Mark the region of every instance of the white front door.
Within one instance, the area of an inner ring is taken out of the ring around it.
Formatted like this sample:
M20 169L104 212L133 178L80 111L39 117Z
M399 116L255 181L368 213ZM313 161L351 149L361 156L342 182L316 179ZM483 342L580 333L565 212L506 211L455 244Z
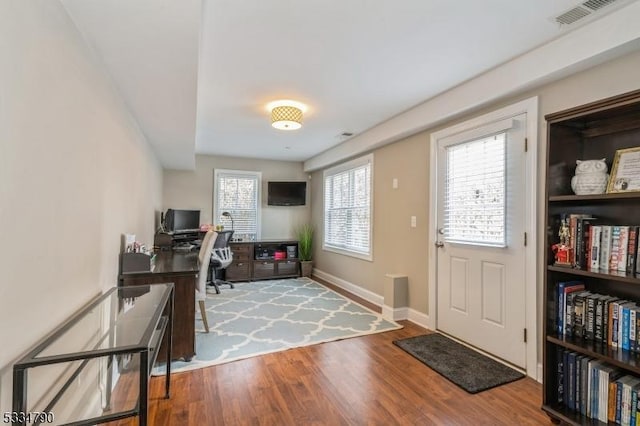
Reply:
M525 139L526 114L499 121L468 131L437 140L437 183L436 193L437 212L436 271L437 287L437 329L444 332L522 368L526 368L525 319L525 205Z

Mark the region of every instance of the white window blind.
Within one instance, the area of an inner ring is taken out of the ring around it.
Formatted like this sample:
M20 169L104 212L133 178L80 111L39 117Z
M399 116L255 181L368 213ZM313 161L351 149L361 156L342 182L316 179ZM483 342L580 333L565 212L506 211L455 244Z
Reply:
M370 258L371 252L371 239L372 207L371 203L372 165L373 156L369 155L325 171L324 176L324 249L343 251L361 257Z
M446 171L444 197L444 237L446 241L485 245L505 246L505 162L506 132L452 146L446 149L447 167Z
M257 239L259 235L259 217L261 173L231 170L215 170L215 208L213 221L223 225L226 230L235 230L234 235ZM232 219L222 216L222 212L230 212Z

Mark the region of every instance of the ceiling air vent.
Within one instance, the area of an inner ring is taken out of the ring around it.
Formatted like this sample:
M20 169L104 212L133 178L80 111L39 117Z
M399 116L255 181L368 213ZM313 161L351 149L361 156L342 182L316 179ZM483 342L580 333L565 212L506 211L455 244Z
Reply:
M588 0L581 3L569 10L553 18L556 23L563 25L569 25L574 23L614 3L618 3L622 4L626 0Z
M594 11L606 6L613 2L617 1L615 0L589 0L583 3L582 4L582 5Z
M555 18L556 22L563 25L567 25L572 24L577 21L591 14L591 12L586 9L581 7L582 6L578 6L560 15Z
M353 136L354 134L353 132L345 131L335 136L335 138L341 141L344 141L349 138Z

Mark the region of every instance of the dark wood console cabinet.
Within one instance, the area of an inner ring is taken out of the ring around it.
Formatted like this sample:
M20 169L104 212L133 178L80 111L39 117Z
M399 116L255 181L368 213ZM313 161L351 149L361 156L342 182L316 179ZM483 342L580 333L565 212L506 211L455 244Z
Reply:
M233 261L226 269L226 280L233 282L242 281L249 281L252 277L252 273L253 243L235 242L230 244L233 255Z
M299 276L298 242L293 240L263 240L254 242L232 242L231 247L233 254L233 263L226 268L226 280L234 282L267 279L295 277Z

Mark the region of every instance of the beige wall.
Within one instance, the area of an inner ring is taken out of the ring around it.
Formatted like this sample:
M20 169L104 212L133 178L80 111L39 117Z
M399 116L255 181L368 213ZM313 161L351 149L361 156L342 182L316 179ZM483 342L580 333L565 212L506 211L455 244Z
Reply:
M1 1L0 6L0 218L3 243L0 247L0 378L0 412L10 411L11 391L10 369L15 359L94 296L117 283L118 256L122 232L136 233L141 241L152 242L154 227L154 213L161 208L161 169L146 141L103 71L102 66L88 49L58 1Z
M503 101L374 151L374 200L373 261L369 262L321 250L321 232L314 250L315 268L357 285L379 295L383 295L384 273L407 273L409 278L409 306L420 313L428 314L428 310L427 225L431 214L428 201L429 191L429 143L431 133L438 130L532 96L539 96L539 120L538 233L538 261L542 263L544 207L544 163L546 156L546 126L544 115L560 110L640 88L640 51L628 55ZM314 200L312 204L312 222L322 231L322 171L317 171L312 174ZM540 263L538 282L538 312L541 312L543 270ZM411 215L417 216L417 228L408 228ZM390 189L393 176L399 178L399 188L395 190Z
M163 176L163 209L171 208L184 209L200 209L202 223L219 223L219 218L212 218L213 202L213 190L214 168L262 172L261 233L261 239L270 239L293 238L297 227L310 221L310 184L307 189L307 204L303 206L267 206L267 181L304 181L308 179L308 175L303 170L303 162L279 161L204 155L196 155L196 166L195 171L165 170Z
M312 174L313 212L313 221L319 232L317 242L314 247L314 266L318 269L364 288L379 295L383 295L383 286L386 273L407 274L410 278L411 285L409 297L414 308L426 313L427 307L427 292L422 290L427 288L427 257L428 191L427 187L429 154L427 134L421 133L374 151L373 182L374 189L373 238L373 262L322 250L323 172L319 171ZM416 216L417 228L410 228L410 216ZM394 178L398 179L398 189L392 189L392 182Z

